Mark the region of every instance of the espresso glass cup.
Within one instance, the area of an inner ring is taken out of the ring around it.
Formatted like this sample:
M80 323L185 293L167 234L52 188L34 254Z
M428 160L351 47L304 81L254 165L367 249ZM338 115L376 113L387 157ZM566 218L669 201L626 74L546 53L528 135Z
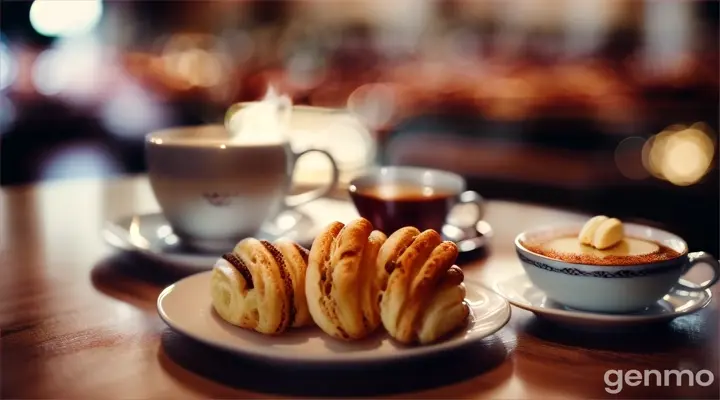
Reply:
M720 276L720 266L717 259L704 252L688 253L688 246L682 238L669 232L647 226L627 223L624 227L627 236L654 242L674 250L680 255L672 259L633 265L592 265L571 263L535 253L527 249L523 244L541 241L545 238L578 234L583 225L572 225L536 228L522 233L516 237L515 244L517 255L530 281L551 299L569 307L581 310L605 313L624 313L640 311L661 299L673 289L688 291L703 291L715 284ZM713 275L711 279L696 287L687 286L678 282L679 278L692 268L703 263L712 267Z
M285 141L251 144L234 143L223 125L206 125L193 127L173 128L152 133L146 136L145 148L149 179L154 193L164 215L178 237L189 246L210 251L224 251L233 247L239 240L257 233L265 221L276 216L281 210L299 206L323 196L333 190L338 181L338 169L331 155L322 150L310 149L297 154L293 152L289 143ZM293 171L299 158L312 152L317 152L327 157L332 167L332 177L326 185L301 194L288 195L292 182Z
M470 226L475 226L483 217L485 208L483 198L476 192L466 190L466 181L461 176L451 172L417 167L388 166L372 168L351 180L348 190L354 204L360 215L370 221L376 229L380 230L388 235L405 226L413 226L421 230L432 229L441 232L453 208L459 204L473 204L477 210L476 220Z

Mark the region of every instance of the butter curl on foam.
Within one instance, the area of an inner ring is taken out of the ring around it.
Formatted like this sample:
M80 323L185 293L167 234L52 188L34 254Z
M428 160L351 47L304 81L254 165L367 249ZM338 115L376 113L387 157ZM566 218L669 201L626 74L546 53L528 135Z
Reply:
M581 243L595 248L601 250L610 248L621 242L625 238L623 223L616 218L609 218L603 215L593 217L587 221L579 233L578 238Z

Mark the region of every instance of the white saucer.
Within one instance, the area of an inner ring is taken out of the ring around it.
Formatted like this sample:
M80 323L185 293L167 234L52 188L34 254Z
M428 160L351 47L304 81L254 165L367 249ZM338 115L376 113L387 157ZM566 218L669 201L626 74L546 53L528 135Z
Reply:
M205 253L187 248L173 232L167 221L160 212L126 217L114 222L107 223L102 233L103 237L107 243L121 250L138 252L150 258L160 262L167 262L192 269L205 270L210 269L219 255L214 253ZM256 238L272 241L281 236L285 236L308 248L311 244L314 236L309 236L312 232L312 222L306 215L296 212L290 212L284 217L293 224L285 230L266 228L256 234Z
M571 325L590 327L609 327L626 326L667 321L699 310L707 306L713 298L710 290L699 292L690 292L674 289L655 304L639 312L624 314L607 314L583 311L570 308L547 298L544 292L534 286L525 273L496 282L493 286L496 292L505 298L514 306L531 311L539 317L555 322ZM680 279L682 284L692 287L698 287L694 283Z
M152 260L191 270L203 271L210 269L219 255L214 253L205 253L187 248L174 233L163 215L159 212L155 213L131 216L107 222L102 232L103 239L112 246L120 250L138 253ZM345 221L358 216L352 203L335 199L323 198L304 205L295 210L284 211L271 223L267 223L254 237L271 241L281 237L285 237L309 248L314 238L324 226L335 220Z
M108 244L120 250L138 253L154 261L168 264L195 271L204 271L210 269L219 255L215 253L205 253L185 247L180 239L175 235L168 223L160 212L130 216L106 223L101 235ZM322 198L302 206L295 210L289 210L282 213L271 223L267 223L254 237L271 241L280 237L284 237L295 241L301 245L310 248L315 237L325 226L334 221L346 222L359 216L354 206L350 201L328 198ZM476 223L474 235L448 224L443 229L443 233L447 239L457 242L461 256L474 254L478 250L485 249L493 233L492 227L485 221Z
M234 326L222 320L213 310L209 291L211 272L207 271L187 277L166 288L158 297L157 306L161 318L173 329L204 343L242 355L260 359L287 362L322 363L341 363L376 362L412 358L456 349L478 341L496 332L508 322L511 312L509 304L500 296L476 283L466 282L467 294L466 299L471 309L468 326L445 341L426 346L406 347L395 342L381 330L370 338L355 342L346 342L331 338L315 326L293 330L279 336L269 336Z

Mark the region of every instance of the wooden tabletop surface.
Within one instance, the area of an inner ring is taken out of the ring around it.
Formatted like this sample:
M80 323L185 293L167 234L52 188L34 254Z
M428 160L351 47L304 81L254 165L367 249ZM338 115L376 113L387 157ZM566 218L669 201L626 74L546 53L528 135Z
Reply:
M0 366L1 398L247 398L297 396L364 396L430 398L592 398L615 397L652 398L717 398L719 391L717 378L710 386L676 384L674 378L664 386L652 381L650 386L624 384L618 395L607 393L604 377L607 370L707 370L718 376L718 312L714 301L708 308L665 325L613 332L579 331L546 323L526 311L514 308L510 323L496 334L461 352L417 361L362 368L328 369L298 365L276 365L236 358L170 331L156 314L155 300L162 289L188 272L154 264L136 255L114 253L98 235L105 221L133 214L159 210L145 178L135 177L118 180L81 180L1 189L0 235L3 252L0 281ZM486 220L495 228L489 257L463 265L468 276L488 282L521 271L512 249L512 237L527 227L580 216L538 206L496 201L490 203Z

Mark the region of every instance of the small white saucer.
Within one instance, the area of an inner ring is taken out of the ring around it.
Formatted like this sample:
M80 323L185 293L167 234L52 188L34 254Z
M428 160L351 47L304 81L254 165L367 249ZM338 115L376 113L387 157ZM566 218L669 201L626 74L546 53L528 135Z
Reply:
M479 341L501 329L508 321L511 315L511 307L502 297L474 282L466 282L466 300L471 310L467 326L444 341L424 346L408 347L395 342L379 328L377 333L363 340L347 342L331 338L316 327L293 329L281 335L271 336L240 328L223 321L212 308L210 292L211 271L207 271L184 278L162 291L157 300L157 307L160 317L174 330L207 344L236 354L270 361L287 362L347 364L371 363L419 357L458 349Z
M707 306L713 298L710 290L699 292L690 292L674 289L653 305L639 312L623 314L607 314L584 311L570 308L547 298L544 292L534 286L525 273L510 278L501 280L493 284L493 289L515 306L532 312L537 316L553 322L584 327L612 327L636 325L669 321L680 316L695 312ZM681 279L680 283L692 287L698 287L694 283Z
M176 236L167 221L160 212L126 217L116 221L108 222L102 232L103 237L107 243L114 247L125 251L138 252L156 261L170 263L192 269L205 270L210 269L219 255L215 253L205 253L185 246L180 238ZM266 225L254 236L260 239L272 241L280 237L285 237L295 241L303 246L310 247L315 233L312 219L302 212L294 211L286 211L279 216L275 223Z

